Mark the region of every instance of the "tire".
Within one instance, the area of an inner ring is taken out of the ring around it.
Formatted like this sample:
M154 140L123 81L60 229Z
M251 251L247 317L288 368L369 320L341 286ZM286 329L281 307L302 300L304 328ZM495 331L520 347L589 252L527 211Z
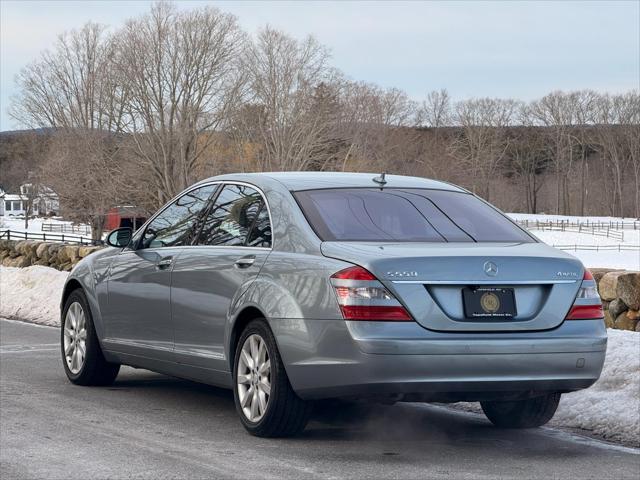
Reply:
M482 409L486 416L495 426L503 428L532 428L544 425L553 417L557 409L561 395L560 393L553 393L524 400L516 401L493 401L481 402Z
M235 352L233 374L233 387L236 410L245 428L250 434L260 437L283 437L296 435L304 430L311 412L311 404L300 399L293 390L287 376L272 332L264 319L257 319L250 322L240 336ZM242 353L247 345L249 358ZM251 355L253 345L258 355ZM257 356L260 360L254 364L252 358ZM265 370L268 358L269 371ZM266 384L270 385L266 394ZM237 380L240 374L242 383ZM265 350L267 356L261 356ZM259 401L261 396L264 402ZM257 392L254 397L253 391Z
M89 306L85 295L82 289L76 289L69 296L65 303L61 320L61 351L64 370L69 380L76 385L93 386L103 386L112 384L117 376L120 368L119 364L110 363L105 360L95 329ZM84 338L84 356L82 356L82 342ZM69 359L65 349L69 347ZM64 335L66 330L69 335ZM73 355L77 355L74 360Z

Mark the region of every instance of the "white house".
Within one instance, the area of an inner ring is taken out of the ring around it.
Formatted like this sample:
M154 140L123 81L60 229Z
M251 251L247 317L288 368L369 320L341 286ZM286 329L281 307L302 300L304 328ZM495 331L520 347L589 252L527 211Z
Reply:
M19 194L10 194L0 190L0 216L24 216L27 212L31 192L34 187L32 183L26 183L21 185ZM38 188L38 193L33 200L31 215L48 215L57 214L59 210L59 203L58 196L53 190L41 184Z

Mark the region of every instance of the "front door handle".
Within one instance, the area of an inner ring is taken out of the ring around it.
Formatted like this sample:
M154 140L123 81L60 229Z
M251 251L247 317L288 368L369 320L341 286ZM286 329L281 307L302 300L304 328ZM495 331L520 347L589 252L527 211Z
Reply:
M156 265L157 269L162 270L164 270L168 268L172 265L173 261L173 257L165 257L158 261Z
M236 268L247 268L251 266L255 261L255 255L249 255L251 256L246 256L242 257L237 260L236 260L234 264Z

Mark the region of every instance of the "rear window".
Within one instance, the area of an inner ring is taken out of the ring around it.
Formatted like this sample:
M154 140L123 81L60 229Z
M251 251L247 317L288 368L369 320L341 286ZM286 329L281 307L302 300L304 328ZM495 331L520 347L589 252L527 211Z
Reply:
M308 221L323 241L386 241L435 242L534 242L533 238L493 208L472 195L460 192L422 189L403 189L387 188L383 190L371 188L356 188L352 189L330 189L299 191L293 193Z

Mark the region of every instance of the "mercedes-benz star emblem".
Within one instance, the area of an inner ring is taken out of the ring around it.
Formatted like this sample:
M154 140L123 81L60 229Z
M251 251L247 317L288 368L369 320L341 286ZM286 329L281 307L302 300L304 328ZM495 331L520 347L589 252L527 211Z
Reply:
M486 275L491 276L496 276L498 272L498 268L496 264L490 261L488 261L484 263L484 271Z

